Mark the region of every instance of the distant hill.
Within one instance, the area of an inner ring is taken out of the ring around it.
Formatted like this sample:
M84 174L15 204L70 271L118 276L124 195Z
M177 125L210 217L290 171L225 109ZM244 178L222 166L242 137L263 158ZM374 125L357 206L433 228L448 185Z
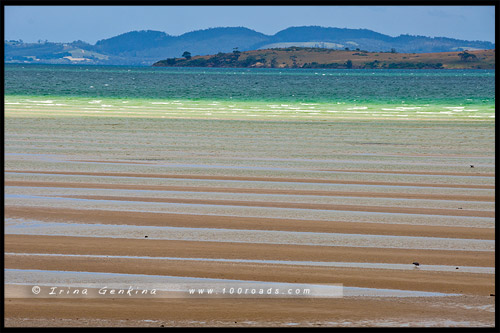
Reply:
M93 48L97 52L110 54L120 56L132 56L135 52L154 48L165 45L172 41L175 37L170 36L163 32L155 31L134 31L123 34L107 39L98 41Z
M266 35L244 27L222 27L193 31L177 36L172 36L160 31L132 31L111 38L100 40L94 45L79 41L71 43L42 42L36 43L24 43L20 41L4 41L4 63L69 63L129 65L150 65L165 58L180 57L187 50L193 56L232 52L234 50L243 51L284 47L315 47L341 50L350 49L357 49L373 52L387 52L394 51L408 53L452 52L466 50L494 49L495 45L491 42L458 40L450 38L402 35L393 37L365 29L328 28L316 26L289 27L273 35Z
M495 50L463 51L431 53L370 52L363 50L339 50L315 48L290 47L248 51L241 52L236 50L230 53L222 53L206 56L197 56L189 58L170 58L157 62L152 66L159 67L209 67L232 68L326 68L349 69L495 69Z

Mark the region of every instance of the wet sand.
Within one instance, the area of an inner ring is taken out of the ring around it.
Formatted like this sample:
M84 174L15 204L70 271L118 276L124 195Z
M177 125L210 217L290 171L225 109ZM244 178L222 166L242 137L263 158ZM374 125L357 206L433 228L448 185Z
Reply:
M202 176L192 175L175 175L153 174L109 173L68 172L55 172L33 171L9 170L5 170L5 172L22 173L54 174L59 175L80 175L100 177L136 177L168 179L189 179L218 180L251 181L274 182L310 183L325 184L340 184L363 185L398 186L431 187L465 188L484 189L494 189L495 185L480 185L458 184L437 184L431 183L387 182L344 180L310 179L286 178L250 177L217 176L207 175Z
M206 187L200 186L196 187L176 186L155 186L116 184L86 183L74 183L62 182L58 183L48 182L5 181L3 185L9 186L44 187L81 188L93 188L143 190L184 191L202 192L243 193L268 194L300 195L333 196L382 198L419 199L444 200L469 201L474 201L495 202L495 196L449 195L418 194L404 193L391 193L369 192L324 191L286 190L258 189L232 188L226 188Z
M494 240L494 234L490 228L434 226L430 226L398 224L385 224L382 229L380 224L374 223L332 221L264 218L252 217L243 217L183 214L128 212L97 210L87 210L83 211L74 209L45 207L21 207L9 206L5 211L5 218L19 218L23 219L59 222L68 222L110 224L148 226L192 227L226 229L265 230L276 230L306 232L328 232L362 234L395 235L430 237L441 237Z
M341 284L347 280L350 287L358 287L438 292L450 294L467 294L487 296L493 292L494 275L456 272L436 272L420 271L412 268L407 271L380 269L346 268L261 264L232 262L217 262L170 260L131 259L111 258L87 258L43 256L5 256L5 267L14 267L18 269L28 269L117 273L198 277L250 281L286 282L316 284L326 283L333 284Z
M452 327L473 327L492 326L494 322L494 299L476 296L463 296L459 297L416 298L392 298L380 299L376 298L287 300L265 299L221 299L195 300L173 299L150 300L138 299L128 300L106 299L81 299L78 303L70 299L6 299L6 317L5 326L70 327L100 327L198 327L213 326L246 327L251 326L264 327L318 327L343 326L347 327L404 326L427 327L439 326ZM418 313L418 317L410 314Z
M170 240L105 238L101 239L86 237L46 236L24 235L6 235L6 252L29 253L84 254L118 255L141 256L171 256L195 258L224 258L247 259L282 260L368 262L391 263L410 263L417 260L430 265L452 265L479 266L490 267L494 265L494 253L485 251L463 251L408 249L366 248L346 247L267 244L186 241Z
M164 122L177 136L150 133L152 122L130 118L129 128L110 136L109 129L90 118L86 120L93 135L81 130L80 118L66 119L63 126L48 118L7 118L5 182L5 269L11 281L6 280L5 326L122 326L194 326L357 326L495 326L495 252L495 204L494 144L489 127L480 122L448 122L446 141L420 135L423 128L442 127L434 122L404 123L405 135L422 138L403 149L396 145L365 145L354 152L344 142L356 141L360 124L347 121L334 124L345 136L342 142L332 141L328 147L322 140L331 132L330 123L283 123L281 128L267 128L268 122L245 122L246 126L271 133L275 139L234 130L233 124L215 120L209 130L205 122L174 120L182 126ZM73 272L82 277L98 274L151 277L171 277L273 283L340 284L347 288L368 288L375 296L384 289L418 293L439 293L443 295L406 297L366 296L287 298L109 298L55 298L19 297L18 290L36 285L67 285L64 274ZM453 144L469 126L477 126L468 145L460 150ZM370 124L372 138L386 135L384 122ZM300 137L304 142L297 153L289 143ZM310 125L324 136L306 136ZM149 137L148 142L136 145L139 136ZM310 163L321 157L329 157L326 162ZM394 140L406 141L395 134Z

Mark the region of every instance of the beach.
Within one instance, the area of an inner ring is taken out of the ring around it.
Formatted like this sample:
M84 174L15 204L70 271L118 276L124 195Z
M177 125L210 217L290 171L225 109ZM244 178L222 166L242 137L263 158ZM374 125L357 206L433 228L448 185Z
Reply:
M449 102L401 108L368 104L329 107L327 102L306 106L307 102L193 101L180 99L134 100L8 95L5 107L5 249L5 327L165 327L248 326L295 327L333 326L340 327L406 326L429 327L491 327L495 325L495 123L490 104L460 106ZM66 290L120 285L150 288L170 284L206 284L228 289L243 284L260 283L262 289L341 285L341 298L319 293L314 295L224 294L216 297L184 294L164 297L93 295L38 295L33 288ZM202 109L209 104L217 104L208 114ZM297 111L300 107L314 107L310 113Z

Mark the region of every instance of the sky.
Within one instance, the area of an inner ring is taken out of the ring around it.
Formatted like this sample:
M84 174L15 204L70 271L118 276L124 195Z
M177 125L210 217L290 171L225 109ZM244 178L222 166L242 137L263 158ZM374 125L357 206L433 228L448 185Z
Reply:
M402 34L419 35L434 37L447 37L468 40L495 41L495 6L490 6L4 6L4 40L22 40L26 42L36 42L40 40L54 42L69 42L80 40L93 44L99 40L108 38L134 30L156 30L175 36L191 31L216 27L245 27L269 35L292 26L316 26L361 29L368 29L391 36L398 36Z

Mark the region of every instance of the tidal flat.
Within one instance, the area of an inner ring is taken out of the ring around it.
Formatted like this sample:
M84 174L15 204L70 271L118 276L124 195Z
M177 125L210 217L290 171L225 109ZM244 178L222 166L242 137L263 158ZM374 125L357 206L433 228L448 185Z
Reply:
M217 94L253 86L259 93L257 82L267 82L271 96L275 88L270 82L308 82L323 81L312 72L287 72L279 78L277 72L252 71L236 74L223 69L204 76L199 70L100 69L7 68L7 82L14 83L33 72L54 71L54 78L81 74L79 82L69 84L81 88L80 96L72 96L49 79L44 89L53 94L38 94L30 85L23 96L12 84L5 95L5 184L5 326L193 326L305 326L369 327L374 326L432 326L493 327L495 323L495 120L490 73L419 72L404 91L427 91L419 82L443 82L437 95L453 94L444 88L446 82L486 82L486 89L439 99L433 95L422 101L397 95L391 100L354 101L352 96L338 104L321 94L314 99L314 89L308 90L308 99L231 100ZM318 285L342 284L345 297L335 298L318 295L307 297L190 297L122 298L98 297L35 297L32 287L81 288L108 280L142 283L166 279L214 281L219 284L246 283ZM154 83L161 78L199 77L222 86L211 92L214 98L188 98L182 87L163 86L175 96L119 97L131 89L112 87L129 75L152 81L139 91L161 91ZM350 83L365 81L369 73L326 71L332 84L346 75ZM379 73L372 88L381 80L398 81L412 73ZM248 86L227 88L234 76Z

